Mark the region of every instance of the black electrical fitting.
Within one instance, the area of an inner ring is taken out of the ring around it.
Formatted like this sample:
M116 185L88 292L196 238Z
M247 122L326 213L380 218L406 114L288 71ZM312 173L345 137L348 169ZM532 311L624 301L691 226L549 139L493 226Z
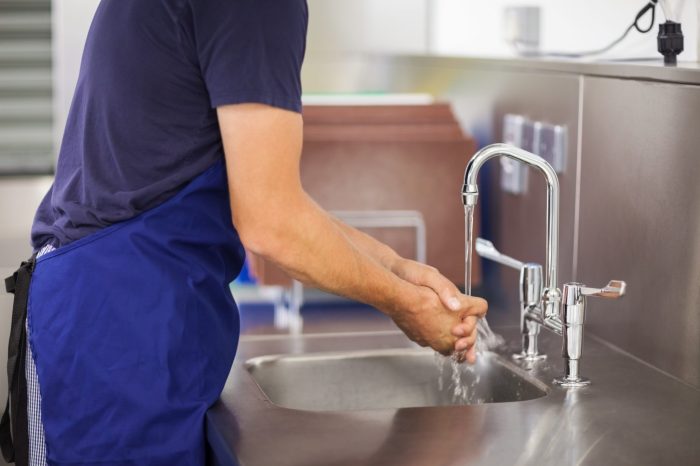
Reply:
M659 25L659 29L657 41L658 50L664 57L664 63L668 65L675 65L677 62L677 57L684 49L684 38L680 23L669 20Z

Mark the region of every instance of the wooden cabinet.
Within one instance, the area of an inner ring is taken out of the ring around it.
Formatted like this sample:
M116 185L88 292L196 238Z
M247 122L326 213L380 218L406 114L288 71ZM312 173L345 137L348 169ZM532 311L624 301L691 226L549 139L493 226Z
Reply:
M326 210L415 210L421 212L425 220L427 237L427 261L456 283L462 284L464 279L464 216L460 193L466 163L475 151L475 142L463 134L448 104L409 106L305 106L304 111L305 128L301 172L303 184L308 193ZM408 257L415 257L415 233L410 230L371 229L366 231ZM253 268L261 284L289 284L289 278L274 266L258 258L253 258ZM481 281L478 263L474 272L474 283Z

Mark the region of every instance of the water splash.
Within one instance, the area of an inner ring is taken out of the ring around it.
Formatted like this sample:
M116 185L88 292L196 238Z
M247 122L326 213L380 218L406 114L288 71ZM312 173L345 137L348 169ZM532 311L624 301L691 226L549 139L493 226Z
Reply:
M441 392L444 388L444 381L443 379L445 370L445 366L446 358L439 353L435 351L435 363L438 369L438 387Z
M479 399L475 398L476 393L475 389L480 380L480 374L478 373L475 365L464 364L462 361L464 356L456 353L449 357L443 357L440 354L436 353L435 359L438 370L438 388L442 391L446 391L449 395L453 404L479 403ZM449 359L449 375L445 373L445 368Z
M454 355L451 358L451 366L452 372L451 381L453 389L453 401L461 400L466 396L467 392L466 387L463 387L461 374L460 367L460 363Z
M477 354L497 349L505 345L505 339L500 335L495 333L490 327L486 318L480 319L477 325L477 339L476 348Z
M453 391L452 396L453 402L467 402L474 387L481 380L473 365L461 363L465 360L464 353L454 352L451 358L451 369L450 386ZM473 225L474 205L465 205L465 294L471 295L473 251L472 245L473 241ZM477 360L482 353L504 346L505 341L501 336L493 332L485 317L478 320L477 328L477 341L476 346ZM444 388L444 377L445 358L436 353L436 363L439 371L438 384L441 392ZM467 386L463 382L462 371L470 372L475 375L469 378L470 382ZM481 402L478 399L471 401Z

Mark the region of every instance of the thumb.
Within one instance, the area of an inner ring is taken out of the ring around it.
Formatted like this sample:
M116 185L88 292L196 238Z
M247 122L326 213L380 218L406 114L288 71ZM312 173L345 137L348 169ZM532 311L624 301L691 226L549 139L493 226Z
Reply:
M453 311L460 311L464 306L461 298L462 296L458 289L450 280L438 273L433 273L429 280L430 284L429 285L438 295L443 305L447 308Z
M462 302L459 297L460 293L450 282L448 286L443 286L439 288L438 293L441 301L445 307L453 311L460 311L462 308Z

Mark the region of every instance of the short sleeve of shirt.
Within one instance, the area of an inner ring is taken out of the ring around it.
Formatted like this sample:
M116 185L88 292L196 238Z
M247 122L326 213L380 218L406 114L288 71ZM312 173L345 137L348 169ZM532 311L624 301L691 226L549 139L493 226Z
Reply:
M301 112L301 84L300 73L305 51L308 16L306 0L190 0L194 42L199 63L210 98L212 109L226 104L249 103L261 103L297 112Z

